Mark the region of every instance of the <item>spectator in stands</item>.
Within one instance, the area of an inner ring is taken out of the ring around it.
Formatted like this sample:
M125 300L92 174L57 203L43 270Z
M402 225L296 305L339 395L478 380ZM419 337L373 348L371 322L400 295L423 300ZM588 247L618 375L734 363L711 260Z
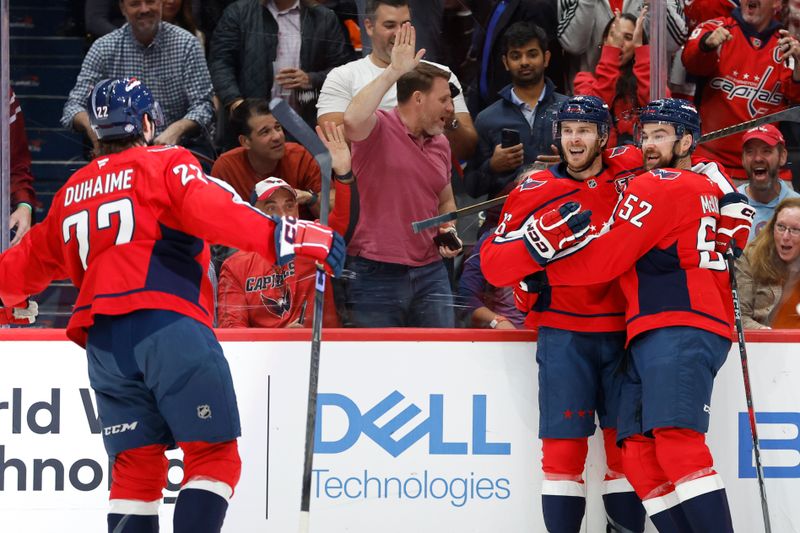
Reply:
M503 36L502 61L511 78L511 83L500 90L500 99L489 106L477 116L476 123L479 139L478 147L466 170L464 181L467 193L476 198L487 193L490 198L496 197L514 178L522 167L535 161L538 154L549 154L552 142L552 121L547 110L567 99L565 95L556 92L554 84L550 79L545 77L545 70L551 58L545 31L531 22L517 22L510 26ZM502 147L501 137L504 128L518 131L520 143L513 146ZM490 226L495 225L495 221L487 221Z
M779 203L774 214L763 231L746 247L743 255L736 263L736 268L743 327L753 329L764 329L770 327L776 305L780 302L787 282L797 282L800 275L800 198L788 198Z
M411 222L454 210L455 203L450 182L450 148L443 134L448 117L454 112L448 80L450 73L430 64L420 62L423 52L416 53L413 27L406 21L397 33L389 65L357 94L345 112L344 121L347 138L352 141L354 175L358 177L361 214L348 248L347 268L355 275L349 282L347 300L352 322L358 327L454 327L454 318L450 281L441 257L455 257L462 248L453 225L447 225L415 234L411 228ZM398 105L390 111L379 109L381 99L396 84ZM451 239L451 246L434 244L436 236Z
M199 30L195 22L193 11L193 2L190 0L163 0L162 19L164 21L180 27L186 30L197 37L203 47L205 43L205 39L203 34Z
M33 186L34 178L31 171L31 159L22 111L14 92L10 89L10 111L9 126L10 148L10 174L11 213L9 221L9 228L15 233L10 243L11 246L17 244L24 235L28 232L32 225L33 211L36 201L35 191Z
M469 104L470 111L476 115L499 98L499 91L511 82L510 76L502 60L502 36L508 27L515 22L524 21L532 22L543 29L546 33L551 59L547 73L548 77L553 80L557 88L563 91L567 84L563 64L563 53L557 38L556 30L558 26L556 9L552 0L497 0L488 16L484 27L476 19L471 56L478 64L478 76L470 89Z
M411 15L407 0L367 0L365 25L367 34L372 37L372 50L368 56L346 64L331 71L322 88L317 108L319 123L331 121L338 124L342 124L345 111L356 94L368 84L382 74L391 62L391 52L398 32L402 25L410 21ZM454 98L454 110L446 119L445 134L450 144L453 154L459 159L467 159L473 154L477 140L477 135L464 99L458 79L451 72L449 80L458 91ZM389 87L379 105L379 109L390 111L397 104L396 87ZM434 64L439 68L449 71L445 66Z
M126 19L122 12L120 0L86 0L84 10L84 17L87 32L97 38L112 32L124 24ZM179 26L194 34L197 28L191 29L194 20L198 20L201 12L200 7L200 0L195 1L189 0L162 0L164 12L163 20ZM173 22L169 14L172 10L176 12L185 9L189 14L189 23L185 25L181 22L187 20L185 16L178 16L178 22ZM155 4L156 0L143 0L143 1ZM211 1L204 0L203 4ZM183 8L182 3L188 7Z
M319 195L321 188L320 169L313 157L304 147L296 143L286 141L284 131L271 112L265 99L248 98L236 107L231 118L232 129L236 133L240 146L222 154L214 164L211 174L229 183L246 202L250 200L256 184L269 177L280 178L293 188L300 217L312 220L319 216Z
M599 97L610 105L613 126L610 130L608 146L612 147L621 144L632 144L635 119L632 112L636 108L646 105L650 100L650 46L643 44L645 18L647 13L646 5L638 17L628 13L619 13L608 24L603 35L604 39L600 59L594 71L579 72L574 81L576 94L591 95ZM665 97L671 96L668 88Z
M748 130L742 138L742 164L748 181L737 188L739 192L747 196L756 213L752 224L748 242L753 241L759 233L767 224L772 217L778 204L787 198L800 196L787 185L779 176L780 168L786 164L787 158L787 152L783 135L775 126L768 124Z
M773 0L751 0L734 9L730 17L706 21L695 29L686 44L682 59L688 73L705 78L704 83L698 84L697 100L704 130L708 132L752 119L758 116L786 109L788 101L797 101L800 97L800 45L774 18ZM748 179L742 164L741 154L742 134L698 145L697 155L713 159L723 164L733 179Z
M417 35L417 46L421 49L425 48L427 60L439 63L443 62L445 44L442 38L442 27L446 0L406 0L412 15L410 21L415 28ZM370 9L366 0L357 1L359 23L362 35L362 41L365 54L371 52L372 47L371 36L366 30L366 21Z
M558 4L558 39L565 52L573 56L568 67L568 78L572 80L577 72L586 71L593 71L599 60L601 51L597 44L603 42L603 34L607 25L615 16L617 12L629 13L637 17L646 1L642 0L560 0ZM666 0L667 55L672 56L684 43L687 35L686 22L683 16L683 0ZM647 23L645 23L645 37L647 33Z
M293 328L310 327L313 317L315 290L315 260L297 256L293 261L281 266L268 262L258 253L237 251L223 263L219 277L218 294L218 322L220 328L241 328L254 327L277 328ZM270 177L256 183L256 207L267 215L299 217L297 196L294 189L281 179ZM331 291L325 291L324 327L340 327Z
M180 144L190 147L206 144L207 130L213 117L212 97L213 89L201 46L196 38L184 30L161 20L162 0L120 0L120 7L128 22L120 28L95 41L84 59L76 84L70 92L61 120L62 126L85 132L96 148L97 139L89 124L89 118L86 109L92 87L99 81L109 78L135 77L144 82L151 90L155 99L159 102L164 115L165 123L156 127L155 144Z
M483 235L473 246L471 255L464 261L462 273L459 282L459 296L462 304L466 309L468 317L468 322L472 327L479 328L506 329L519 329L524 327L525 315L515 307L514 298L514 292L512 287L495 287L488 283L483 274L480 267L480 249L483 243L493 232L494 228L487 228Z
M214 31L209 62L215 90L225 108L230 112L246 98L288 97L290 103L311 126L316 123L316 101L318 92L330 69L346 61L348 44L337 17L330 9L309 0L240 0L227 7Z

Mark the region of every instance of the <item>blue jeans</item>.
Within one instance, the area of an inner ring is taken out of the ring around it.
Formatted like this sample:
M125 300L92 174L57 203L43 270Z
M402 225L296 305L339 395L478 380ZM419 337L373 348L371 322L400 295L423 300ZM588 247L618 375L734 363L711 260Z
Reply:
M454 327L454 312L451 288L444 262L439 261L419 267L413 267L397 264L374 261L358 257L348 256L345 268L353 272L354 277L348 280L347 297L347 306L352 323L357 327L415 327L448 328Z

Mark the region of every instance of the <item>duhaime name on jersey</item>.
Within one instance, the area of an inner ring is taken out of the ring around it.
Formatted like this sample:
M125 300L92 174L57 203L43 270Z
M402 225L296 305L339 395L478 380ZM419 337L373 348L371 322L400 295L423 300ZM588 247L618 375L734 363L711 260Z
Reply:
M10 401L0 395L0 434L2 438L0 446L0 491L53 491L60 492L71 488L80 492L89 492L97 489L107 491L111 486L110 463L104 453L99 457L74 457L60 446L52 446L53 457L31 457L29 450L32 439L38 437L46 438L64 433L62 411L62 391L74 398L79 398L85 415L87 439L89 434L112 434L129 431L136 431L139 425L137 421L105 427L101 425L92 396L88 388L66 390L59 388L52 388L47 399L32 399L20 388L12 388ZM168 491L176 491L180 489L179 481L182 477L183 464L181 460L172 458L169 462L170 478L178 481L168 481ZM180 474L173 472L173 468L180 469ZM167 503L175 498L164 498Z
M402 501L439 501L460 509L472 501L491 500L507 500L511 495L511 476L503 476L501 461L511 455L511 443L488 440L487 396L482 394L471 395L471 405L457 405L455 400L447 400L444 394L428 394L425 417L422 408L407 401L404 395L396 390L374 404L362 409L355 400L343 394L321 393L318 397L318 413L315 437L315 453L318 458L318 467L313 470L314 493L317 498L359 500L368 499ZM473 471L456 473L440 471L441 460L436 457L443 456L490 456L467 467ZM385 453L366 466L359 452L346 453L358 443L363 434L369 440L364 445L376 445ZM460 412L457 408L471 407L471 417L450 415L445 421L445 405L450 413ZM352 458L358 460L359 468L349 466L332 466ZM427 440L427 449L415 445L422 440ZM445 437L445 428L459 436ZM490 474L477 473L478 467L485 468ZM325 455L331 456L332 461L325 461Z
M99 195L107 194L118 191L130 189L133 169L124 169L117 172L108 173L104 176L99 176L68 187L65 192L64 207L95 197Z

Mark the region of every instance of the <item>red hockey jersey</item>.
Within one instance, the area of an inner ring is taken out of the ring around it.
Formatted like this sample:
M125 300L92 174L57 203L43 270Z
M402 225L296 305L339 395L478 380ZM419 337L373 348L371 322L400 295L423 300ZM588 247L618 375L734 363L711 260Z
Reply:
M642 170L642 156L639 150L631 146L622 146L603 151L604 167L599 175L584 181L575 180L564 173L563 164L529 176L509 195L494 236L486 241L481 249L481 266L487 281L496 286L514 286L526 276L542 269L530 256L522 239L506 239L506 234L520 228L531 215L544 213L568 201L577 201L583 209L592 211L592 232L596 233L611 223L611 216L627 181ZM584 281L579 275L572 287L549 287L539 298L532 312L538 325L576 331L597 332L624 330L624 297L616 281L610 278L601 282Z
M220 271L218 287L218 323L220 328L284 328L299 320L305 307L304 327L311 327L314 312L316 261L306 257L297 257L287 265L279 266L255 253L239 251L225 261ZM325 295L323 321L323 327L340 327L331 290L326 290Z
M626 321L629 340L642 332L666 326L691 326L728 337L732 334L733 309L724 257L714 251L714 245L720 188L712 178L688 170L656 169L631 180L615 213L610 231L568 252L547 266L548 279L551 285L574 285L579 282L600 283L620 277L620 284L626 299Z
M119 315L142 309L166 309L186 315L211 326L213 318L212 287L207 275L210 258L207 241L258 252L271 262L275 259L273 221L257 210L242 202L228 185L205 175L196 159L185 149L173 146L146 147L142 145L111 156L99 157L75 173L56 194L46 220L32 228L20 243L0 256L0 297L6 304L13 305L42 290L54 279L69 278L80 291L67 330L67 335L78 344L85 346L87 329L97 314Z
M687 71L692 74L706 78L699 93L699 111L704 132L712 131L785 109L788 101L800 100L800 84L792 80L792 62L788 60L783 62L777 62L779 51L777 46L779 26L775 22L761 34L750 34L742 24L738 9L732 17L706 21L694 29L685 45L682 59ZM696 153L719 161L727 168L732 178L747 179L741 163L742 133L699 145ZM703 36L721 25L728 29L733 37L713 51L705 52L699 47Z

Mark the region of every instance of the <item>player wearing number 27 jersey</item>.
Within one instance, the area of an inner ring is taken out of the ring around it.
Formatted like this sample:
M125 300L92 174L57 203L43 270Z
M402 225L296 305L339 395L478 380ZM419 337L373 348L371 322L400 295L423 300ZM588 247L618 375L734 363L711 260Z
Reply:
M228 243L237 248L259 252L270 262L276 261L274 241L270 238L276 222L243 203L224 184L206 176L195 158L185 149L175 146L139 146L111 156L99 157L74 174L54 197L48 217L31 232L31 238L5 254L0 267L4 281L3 301L14 300L13 289L18 297L39 292L53 279L70 278L80 291L67 329L69 338L85 346L87 328L91 327L94 315L121 315L140 309L161 309L175 311L211 326L213 317L212 287L208 277L209 249L205 241Z
M212 330L213 305L212 290L207 274L210 259L208 241L256 252L281 266L302 254L327 263L334 272L342 268L345 242L326 226L290 218L270 217L242 202L230 187L204 174L197 160L185 149L172 146L148 147L162 115L149 90L137 79L101 80L91 92L90 120L103 154L70 177L54 197L48 217L29 232L20 243L0 256L0 300L12 306L45 288L52 279L70 278L80 292L66 334L87 350L89 381L95 393L105 446L113 465L107 531L117 533L158 532L158 508L167 479L168 464L164 451L178 444L184 452L184 477L174 511L174 533L218 533L242 468L237 445L240 427L235 394L228 364Z

